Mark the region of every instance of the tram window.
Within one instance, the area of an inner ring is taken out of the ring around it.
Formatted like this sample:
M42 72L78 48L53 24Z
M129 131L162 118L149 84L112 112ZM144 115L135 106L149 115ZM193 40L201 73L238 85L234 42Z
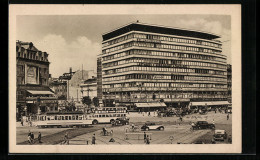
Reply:
M102 117L105 117L107 115L102 115Z
M100 118L102 115L99 115Z
M110 113L110 117L113 117L112 113L111 115Z
M71 120L71 116L67 116L69 117L69 120Z
M68 120L68 116L65 116L65 120Z
M61 116L58 116L58 120L61 120Z
M109 115L106 115L106 117L109 117Z
M117 117L120 117L120 114L117 114Z
M78 114L76 117L76 120L78 120Z
M79 120L82 120L82 117L79 117Z
M75 116L72 116L72 120L75 120Z
M57 116L56 115L54 119L57 120Z
M116 117L116 114L113 114L113 117Z
M64 116L62 116L62 120L64 120Z

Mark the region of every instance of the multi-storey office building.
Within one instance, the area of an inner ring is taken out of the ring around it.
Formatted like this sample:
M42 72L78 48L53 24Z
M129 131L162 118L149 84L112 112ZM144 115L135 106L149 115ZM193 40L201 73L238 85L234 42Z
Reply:
M226 56L222 54L222 46L221 42L217 40L220 36L208 33L153 25L144 24L136 22L116 29L107 33L103 34L102 53L100 56L102 59L102 86L103 98L109 96L117 100L118 102L136 106L140 103L164 101L169 106L185 106L194 101L227 101L227 79Z
M232 100L232 65L228 64L227 67L227 88L228 94L227 92L228 96L227 97L229 102L233 101Z
M27 116L32 115L43 112L57 110L57 103L58 105L57 99L49 87L49 81L48 83L49 75L49 67L48 54L37 49L31 42L27 42L17 41L16 44L16 70L17 68L16 77L17 78L16 85L16 99L17 121L23 116Z

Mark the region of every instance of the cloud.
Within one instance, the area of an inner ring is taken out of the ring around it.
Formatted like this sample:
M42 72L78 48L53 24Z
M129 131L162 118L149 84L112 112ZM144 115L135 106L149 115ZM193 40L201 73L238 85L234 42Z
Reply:
M95 43L94 43L86 37L85 36L81 36L77 37L73 40L71 42L67 42L61 35L51 34L46 35L46 36L39 40L34 43L36 47L40 50L45 51L49 54L50 68L50 73L54 77L58 77L64 73L69 71L69 68L72 67L73 71L81 69L83 63L83 65L85 70L91 70L96 69L96 61L97 55L101 53L101 44Z

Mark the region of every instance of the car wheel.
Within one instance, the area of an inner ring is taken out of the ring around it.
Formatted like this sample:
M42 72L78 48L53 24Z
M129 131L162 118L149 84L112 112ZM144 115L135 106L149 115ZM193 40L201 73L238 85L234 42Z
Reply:
M95 125L99 123L97 122L99 121L95 120L91 123Z
M161 127L160 130L163 131L164 129L164 127Z
M150 129L148 127L144 129L147 131Z
M115 123L115 120L113 119L111 120L110 121L111 124Z

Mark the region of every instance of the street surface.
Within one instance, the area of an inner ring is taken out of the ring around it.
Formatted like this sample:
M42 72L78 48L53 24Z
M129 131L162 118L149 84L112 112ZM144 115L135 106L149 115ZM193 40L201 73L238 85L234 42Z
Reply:
M183 121L179 121L179 117L174 116L172 117L158 117L153 111L149 117L147 113L141 114L135 112L131 112L127 115L130 119L130 124L123 126L114 126L113 128L111 124L100 124L86 128L53 128L39 129L35 127L21 126L21 124L17 123L17 144L28 144L27 137L29 130L34 133L36 139L37 138L39 130L42 134L42 141L41 145L60 144L61 143L66 132L69 136L69 145L90 145L93 134L97 135L96 136L96 145L104 145L145 144L144 141L143 131L135 132L130 132L131 125L133 124L140 127L146 122L155 122L156 124L160 124L165 127L164 131L144 131L147 133L151 133L151 137L150 144L178 144L176 143L185 144L189 144L199 142L207 143L211 143L211 139L213 138L214 130L207 129L197 130L191 130L191 122L194 122L203 120L213 123L213 119L216 129L222 129L226 130L228 135L232 135L232 113L230 116L229 120L227 120L227 114L221 113L216 113L212 111L205 115L195 114L187 115L183 117ZM100 134L104 125L109 131L113 130L113 135L105 136ZM125 136L126 130L128 134L129 133L139 133L132 135ZM115 141L113 142L108 142L112 137ZM228 143L226 139L224 142L215 142L218 143ZM37 141L33 145L40 145Z

